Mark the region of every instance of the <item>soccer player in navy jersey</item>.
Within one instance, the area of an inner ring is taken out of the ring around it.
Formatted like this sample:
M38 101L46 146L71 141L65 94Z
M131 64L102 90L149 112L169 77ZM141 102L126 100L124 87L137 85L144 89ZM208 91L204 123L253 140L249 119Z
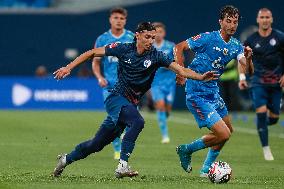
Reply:
M219 94L219 90L216 79L209 82L202 82L188 78L186 82L186 103L188 108L194 116L198 124L199 128L207 127L211 132L207 134L189 144L185 144L177 146L177 153L179 156L182 168L188 173L192 171L191 161L193 153L205 148L209 148L207 157L200 172L200 176L206 177L210 167L219 154L226 141L230 138L233 128L227 109L223 100ZM178 64L183 65L183 50L190 50L195 53L195 57L188 67L198 73L204 73L209 70L213 70L221 75L224 71L225 66L233 59L237 59L241 69L244 72L248 70L252 71L253 66L250 58L251 56L251 49L246 47L244 53L244 49L241 43L236 39L232 37L237 28L240 15L238 9L232 6L224 6L220 12L219 22L221 29L217 31L203 33L190 38L176 45L175 50L176 60ZM181 77L177 75L177 84L184 84L185 80Z
M138 172L131 170L128 164L128 160L134 148L137 137L144 127L144 120L137 109L137 105L142 96L150 89L155 73L159 67L166 67L186 78L208 81L216 79L220 76L213 71L209 71L199 74L191 70L180 66L162 52L158 51L152 46L155 40L156 31L154 26L150 22L145 22L138 25L135 35L135 42L129 44L113 43L105 47L95 48L82 54L72 62L66 66L61 68L54 72L55 78L59 80L64 78L69 75L72 69L92 57L115 56L118 58L118 79L110 95L106 98L105 103L106 110L108 114L104 121L97 132L94 138L78 144L73 151L67 154L58 155L58 163L52 174L56 177L60 176L66 166L78 160L83 159L92 153L98 152L120 135L125 128L125 125L129 127L122 140L122 144L119 163L115 173L117 178L138 176Z
M95 48L103 47L109 44L114 43L128 43L133 42L134 34L130 31L125 29L124 27L126 23L127 14L127 10L123 8L117 7L110 10L110 16L109 20L111 27L109 30L98 37L95 44ZM103 57L94 57L92 65L94 74L98 80L99 84L103 89L103 95L104 101L110 95L110 91L114 86L114 85L117 80L117 70L118 58L114 56L105 56ZM121 141L118 136L112 143L114 150L114 159L119 159L120 155L121 145ZM103 74L101 71L101 63L103 63Z
M253 55L252 59L255 67L255 71L252 77L250 78L252 98L256 113L257 119L257 129L263 150L264 159L269 161L274 160L268 141L268 130L267 126L275 124L279 121L280 106L282 94L282 87L284 87L284 78L283 74L284 64L284 33L278 30L272 28L273 16L272 18L272 13L268 8L263 8L258 11L257 20L258 26L258 31L251 35L244 43L244 45L252 47ZM248 87L245 74L241 69L240 74L239 88L242 90Z
M167 120L169 114L171 110L175 95L176 84L175 77L176 79L176 74L170 70L166 68L159 68L156 73L152 84L151 91L153 99L157 113L158 123L162 137L161 143L165 144L170 142L168 131ZM157 50L161 51L168 55L171 58L173 58L173 49L175 45L174 43L164 39L166 34L166 28L164 24L160 22L156 22L152 24L156 27L156 36L154 46Z

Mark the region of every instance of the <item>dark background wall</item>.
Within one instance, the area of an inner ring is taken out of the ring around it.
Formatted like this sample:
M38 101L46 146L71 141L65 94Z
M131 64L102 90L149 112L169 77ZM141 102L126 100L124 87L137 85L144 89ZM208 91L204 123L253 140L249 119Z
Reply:
M33 75L35 68L39 65L45 65L48 70L52 71L61 66L66 64L69 60L65 58L64 54L65 48L74 48L82 52L93 47L94 42L97 37L109 28L108 18L109 14L108 10L99 12L84 14L25 14L0 14L0 76L7 75L17 76L19 75L24 76ZM127 7L129 13L128 22L126 28L134 31L138 22L145 21L160 21L165 23L167 27L167 38L172 41L177 42L184 40L191 36L202 32L215 30L219 29L218 19L220 6L221 7L227 4L231 4L239 8L243 18L240 22L238 31L235 36L238 37L240 33L245 27L255 24L255 20L258 9L266 6L272 10L274 18L274 27L283 30L284 28L284 7L280 0L263 0L253 1L243 0L233 1L217 0L215 1L169 0L137 6ZM183 94L178 92L178 96Z

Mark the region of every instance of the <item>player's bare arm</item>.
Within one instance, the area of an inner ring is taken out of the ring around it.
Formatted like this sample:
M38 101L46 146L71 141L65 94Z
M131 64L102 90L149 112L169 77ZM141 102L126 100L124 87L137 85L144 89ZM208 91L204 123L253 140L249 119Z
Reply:
M177 74L184 78L188 78L198 80L208 81L213 80L217 80L219 77L219 73L218 75L215 71L211 71L205 72L205 73L201 75L190 69L186 68L185 68L181 66L175 62L172 62L169 67L169 69L173 71Z
M92 63L92 69L94 74L98 80L99 85L102 87L106 87L108 83L106 79L104 77L101 72L101 59L98 57L94 57Z
M238 67L239 75L239 87L242 91L243 90L249 87L246 81L246 77L245 74L248 73L250 74L248 75L252 75L254 71L254 68L252 60L252 49L248 46L244 48L244 57L242 57L239 61Z
M174 50L174 54L175 60L180 66L184 67L184 58L183 53L184 51L189 49L188 45L186 41L183 41L179 43L175 46ZM176 78L176 83L179 85L184 85L185 83L185 78L180 75L177 75Z
M58 79L62 79L69 75L71 72L71 70L80 64L93 57L100 57L105 55L105 47L100 47L102 48L95 48L91 50L85 52L79 56L73 61L64 67L61 68L57 70L53 73L55 75L54 78L60 80Z

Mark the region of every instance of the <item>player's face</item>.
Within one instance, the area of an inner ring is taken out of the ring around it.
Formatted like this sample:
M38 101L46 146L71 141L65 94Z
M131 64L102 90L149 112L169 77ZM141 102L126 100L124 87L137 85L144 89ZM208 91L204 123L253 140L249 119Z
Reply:
M222 29L224 33L225 32L228 36L232 36L236 32L238 25L239 16L237 15L231 17L231 16L226 15L224 19L223 20L219 20L219 22L221 26L221 31Z
M111 26L111 28L119 30L119 29L123 29L126 23L126 17L123 15L119 13L115 13L111 14L111 15L109 19Z
M259 24L259 28L263 30L265 30L270 29L273 21L272 13L269 11L259 11L257 18L257 23Z
M155 30L149 31L144 30L143 32L137 33L136 32L137 44L143 47L143 49L148 50L150 50L154 42L155 42L156 32Z
M165 30L163 30L165 29L161 27L157 27L156 30L156 36L155 40L158 41L162 41L164 38L166 34Z

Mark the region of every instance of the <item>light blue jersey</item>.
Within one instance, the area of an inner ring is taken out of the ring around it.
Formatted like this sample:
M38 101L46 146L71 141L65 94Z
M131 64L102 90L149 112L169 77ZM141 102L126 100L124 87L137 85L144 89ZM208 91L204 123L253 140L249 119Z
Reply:
M172 104L174 99L176 86L176 82L175 80L176 74L170 70L166 68L159 68L155 75L155 77L153 81L151 90L153 99L155 102L161 100L165 100L167 104ZM174 59L173 50L173 49L175 45L174 43L166 40L165 39L159 47L155 43L154 46L158 51L161 51L168 55L171 59Z
M220 31L214 31L212 32L207 32L190 38L186 40L190 49L195 53L195 57L191 64L190 63L188 67L193 70L197 72L202 74L208 71L213 71L211 70L217 71L220 75L223 74L225 66L233 59L239 59L244 56L243 51L243 47L240 42L236 39L232 37L229 42L225 42L221 36ZM197 81L198 80L187 79L186 86L186 90L187 94L196 93L200 93L204 94L205 93L210 94L214 93L215 94L219 92L219 89L217 84L218 80L213 80L209 82Z
M117 80L117 65L118 61L117 57L111 56L105 56L101 58L101 62L103 63L103 70L104 70L103 74L108 83L108 85L103 89L103 93L104 99L105 100L109 94L109 90L113 88ZM134 36L132 32L128 30L124 30L122 34L118 37L114 36L111 32L111 30L109 30L98 37L96 41L95 46L97 48L105 46L112 43L129 43L133 42Z
M217 71L219 75L223 74L225 66L233 59L241 60L240 58L244 57L243 47L239 41L235 38L231 37L229 42L225 42L221 36L220 31L212 31L214 32L209 32L198 35L191 38L187 39L188 46L195 53L195 57L191 64L190 63L188 67L198 73L202 74L208 71ZM188 108L193 114L200 128L202 127L206 127L210 129L213 125L227 115L228 113L227 109L223 100L219 94L219 89L217 84L217 80L213 80L208 82L198 81L190 79L187 79L186 86L186 103Z

